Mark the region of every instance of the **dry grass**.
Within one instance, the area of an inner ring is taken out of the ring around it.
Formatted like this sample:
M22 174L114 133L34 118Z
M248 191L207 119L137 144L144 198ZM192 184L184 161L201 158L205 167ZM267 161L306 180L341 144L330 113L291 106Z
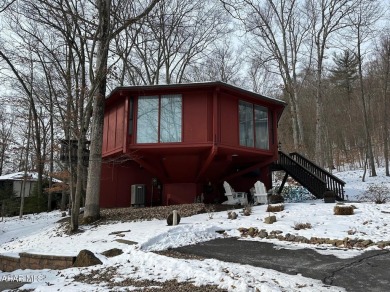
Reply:
M278 204L276 205L268 205L266 212L280 212L284 210L284 205L282 204Z
M354 214L354 210L353 206L341 205L336 205L334 208L334 214L337 215L352 215Z
M248 204L249 205L245 205L245 207L243 209L243 214L246 216L248 216L252 214L252 206Z

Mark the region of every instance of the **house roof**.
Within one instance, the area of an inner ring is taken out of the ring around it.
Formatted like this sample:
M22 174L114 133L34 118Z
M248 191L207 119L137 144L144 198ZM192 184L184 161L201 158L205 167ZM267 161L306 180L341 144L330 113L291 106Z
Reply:
M211 81L209 82L198 82L188 83L170 84L148 85L138 85L130 86L116 87L105 99L109 99L114 96L123 91L129 91L129 90L137 92L142 92L151 90L162 89L186 89L197 88L218 87L240 92L240 93L271 102L271 103L276 104L282 105L283 107L287 105L287 103L279 99L274 98L265 96L242 88L219 81Z
M6 175L0 176L0 181L10 180L15 181L21 181L25 178L24 177L25 172L24 171L22 172L11 173ZM38 173L36 172L27 172L27 181L37 181L38 179ZM60 180L53 178L53 181L56 182L61 182ZM45 179L46 178L48 177L44 175Z

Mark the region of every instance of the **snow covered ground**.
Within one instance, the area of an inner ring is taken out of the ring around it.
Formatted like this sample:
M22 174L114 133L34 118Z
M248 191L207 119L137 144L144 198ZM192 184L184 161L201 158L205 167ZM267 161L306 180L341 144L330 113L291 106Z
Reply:
M288 275L272 270L229 263L211 259L203 260L175 259L156 254L152 252L214 239L224 236L215 231L225 230L228 236L240 236L239 227L254 227L268 231L277 230L307 237L328 237L334 239L342 239L348 236L348 231L355 230L354 237L376 241L390 241L390 213L390 204L359 203L355 201L371 183L385 183L390 189L390 178L384 176L384 169L378 169L378 178L367 177L366 182L361 182L362 171L350 171L335 174L346 182L346 194L357 208L352 216L337 216L333 214L334 204L325 204L320 199L297 203L286 203L284 211L276 213L277 222L271 225L265 224L263 219L268 216L265 206L255 206L250 216L239 215L236 220L227 219L227 212L218 212L182 218L178 226L167 226L165 219L139 222L128 222L96 226L82 226L83 232L70 236L62 233L57 222L62 217L59 211L34 215L26 215L22 220L16 217L4 219L0 224L0 254L11 255L24 252L59 255L77 255L80 250L87 249L95 253L104 264L87 268L73 268L59 271L55 270L18 270L11 273L0 272L0 280L32 278L37 280L22 287L39 291L127 291L133 287L123 287L109 288L106 282L94 284L79 283L73 279L78 275L87 275L96 271L115 270L112 282L117 283L129 278L140 280L153 280L162 282L175 279L179 282L190 281L197 285L211 284L230 291L310 291L343 291L343 288L325 286L320 281L297 275ZM337 249L333 247L316 249L314 245L282 242L274 240L275 248L312 248L322 253L332 254L342 258L353 257L363 252L362 250ZM112 248L120 248L125 252L117 257L107 258L100 253ZM296 223L311 223L312 229L293 230ZM117 242L118 238L138 242L135 246ZM125 237L119 237L114 231L129 231L121 233ZM242 240L262 240L249 238ZM235 273L226 273L227 269Z

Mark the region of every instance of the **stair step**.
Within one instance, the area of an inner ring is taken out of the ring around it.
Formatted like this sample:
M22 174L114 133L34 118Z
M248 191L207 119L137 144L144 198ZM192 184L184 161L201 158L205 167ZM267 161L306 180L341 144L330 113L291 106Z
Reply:
M318 198L323 198L323 195L326 190L334 191L338 200L344 200L344 188L345 182L344 182L316 164L298 153L292 153L289 155L279 150L279 157L278 164L272 166L272 170L279 168L283 170L305 187L314 195Z

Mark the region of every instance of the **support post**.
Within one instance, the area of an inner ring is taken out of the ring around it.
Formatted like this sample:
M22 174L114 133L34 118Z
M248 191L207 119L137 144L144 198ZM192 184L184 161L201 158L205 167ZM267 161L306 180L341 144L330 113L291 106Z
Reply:
M173 210L173 225L172 223L173 226L177 225L177 210Z
M278 194L282 194L281 193L286 182L288 177L288 173L286 171L284 178L283 178L281 186L279 187Z

